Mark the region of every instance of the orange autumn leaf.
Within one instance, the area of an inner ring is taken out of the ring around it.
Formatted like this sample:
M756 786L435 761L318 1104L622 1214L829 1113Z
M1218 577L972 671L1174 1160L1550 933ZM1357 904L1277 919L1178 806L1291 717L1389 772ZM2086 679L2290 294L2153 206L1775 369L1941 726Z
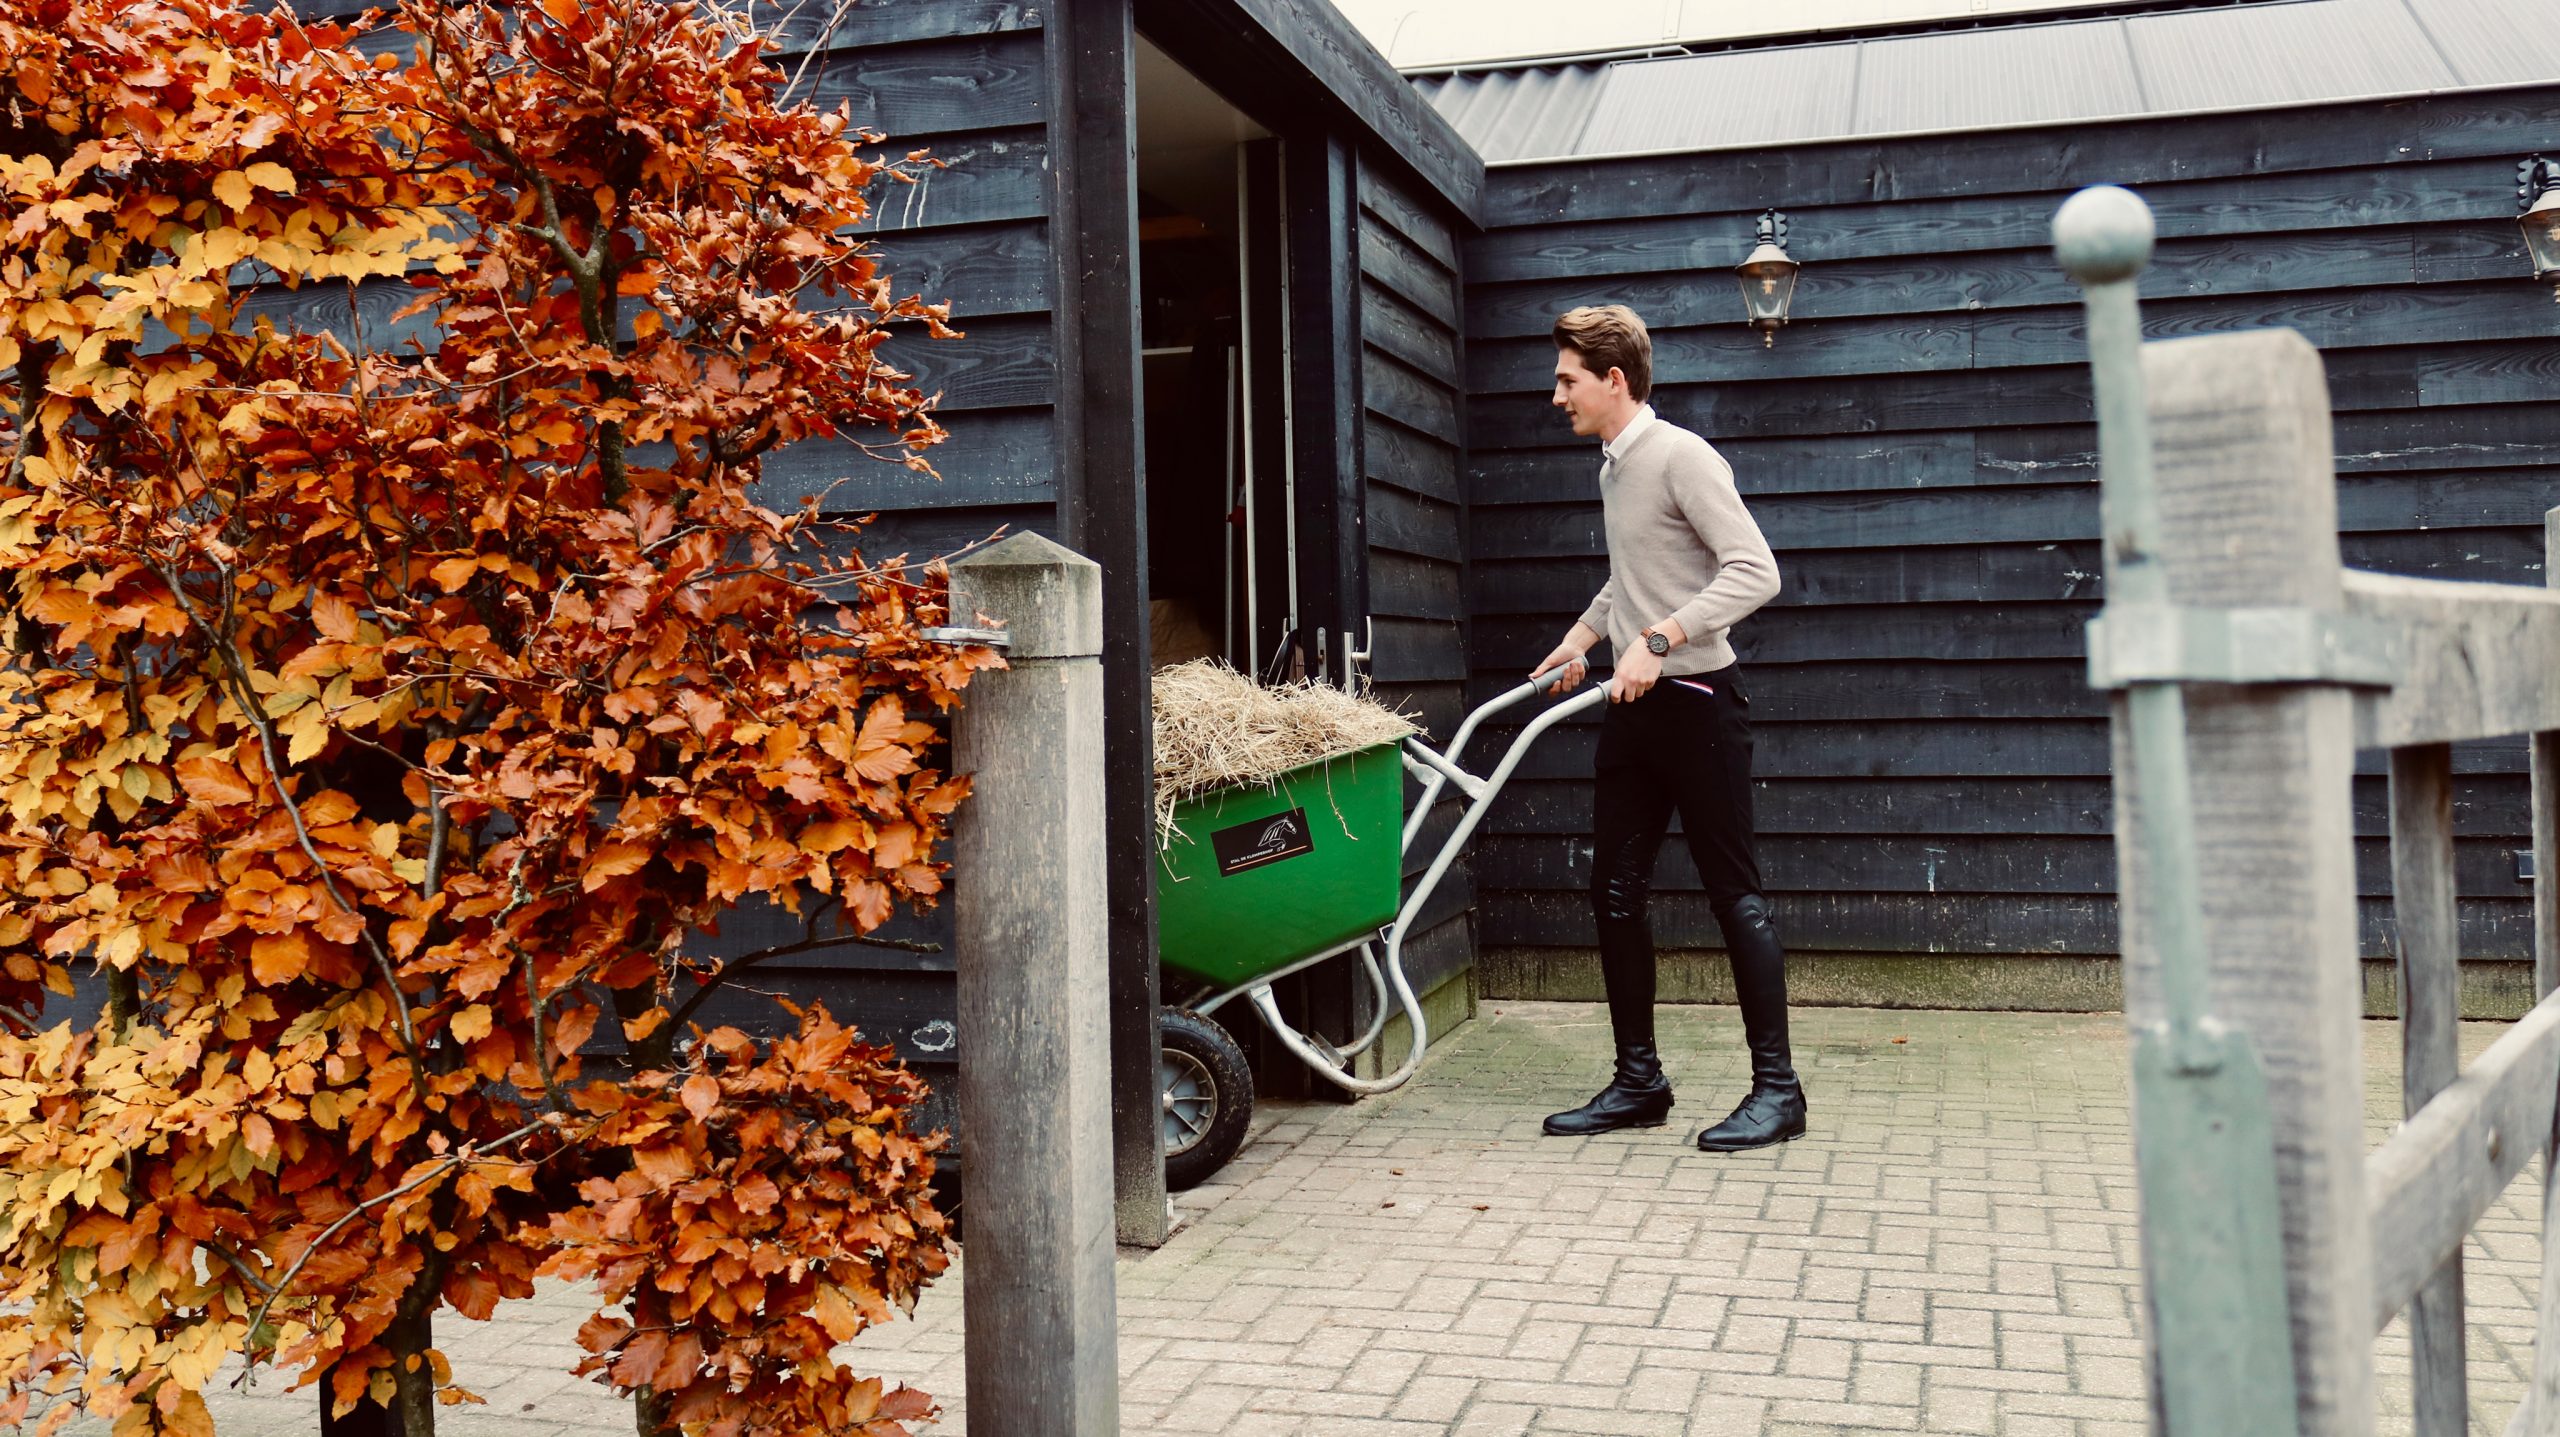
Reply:
M859 820L830 820L812 825L798 836L797 842L799 847L813 854L832 854L860 842L868 830L868 825Z
M583 890L592 892L613 878L636 872L645 867L651 856L649 848L634 844L609 844L599 850L585 865L582 884Z
M357 632L357 612L353 604L344 596L334 593L324 593L315 596L312 603L313 625L328 639L342 643L354 640Z
M916 766L906 733L908 727L902 706L893 698L884 698L874 705L862 725L856 742L851 766L861 777L880 783L910 771Z
M434 565L429 571L429 577L446 593L453 593L481 571L476 556L465 555L444 560Z
M231 805L249 802L258 797L258 793L232 764L218 758L203 757L181 761L177 766L179 780L187 793L201 802L214 805Z
M708 1119L721 1100L719 1083L707 1075L697 1074L680 1086L682 1106L697 1120Z
M308 935L298 928L284 933L258 936L251 943L251 971L260 984L277 985L294 981L303 976L311 963L312 952Z

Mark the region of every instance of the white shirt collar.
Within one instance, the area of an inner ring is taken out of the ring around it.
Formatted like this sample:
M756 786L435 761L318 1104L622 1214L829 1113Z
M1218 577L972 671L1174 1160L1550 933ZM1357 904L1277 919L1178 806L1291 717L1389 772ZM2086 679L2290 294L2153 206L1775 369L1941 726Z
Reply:
M1611 462L1618 460L1657 418L1654 408L1648 403L1641 406L1635 415L1613 440L1603 444L1604 461Z

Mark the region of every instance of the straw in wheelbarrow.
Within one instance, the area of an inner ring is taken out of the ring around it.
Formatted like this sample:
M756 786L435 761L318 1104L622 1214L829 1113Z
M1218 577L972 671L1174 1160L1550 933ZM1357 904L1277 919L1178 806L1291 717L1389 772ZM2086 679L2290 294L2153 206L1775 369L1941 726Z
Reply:
M1155 816L1160 848L1177 838L1174 810L1184 800L1225 788L1249 785L1270 788L1281 775L1321 760L1401 739L1420 730L1412 719L1369 698L1317 683L1265 687L1217 661L1203 659L1159 670L1153 676Z

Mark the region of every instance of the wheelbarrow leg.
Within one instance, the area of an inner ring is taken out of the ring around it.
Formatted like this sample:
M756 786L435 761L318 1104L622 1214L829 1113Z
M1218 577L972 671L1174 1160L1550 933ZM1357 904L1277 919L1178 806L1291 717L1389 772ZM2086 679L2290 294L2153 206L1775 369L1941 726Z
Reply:
M1245 995L1274 1037L1318 1075L1350 1093L1365 1095L1387 1092L1401 1086L1419 1064L1427 1041L1424 1015L1399 974L1394 993L1413 1030L1412 1051L1400 1067L1379 1080L1358 1078L1347 1071L1347 1059L1294 1028L1281 1014L1269 984L1247 989ZM1377 1030L1383 1031L1385 1016L1383 1005Z

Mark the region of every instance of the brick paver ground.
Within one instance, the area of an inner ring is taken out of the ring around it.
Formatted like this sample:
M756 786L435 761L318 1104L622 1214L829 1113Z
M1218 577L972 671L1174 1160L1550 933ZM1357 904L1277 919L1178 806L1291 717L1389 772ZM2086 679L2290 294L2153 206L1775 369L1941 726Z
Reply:
M1186 1224L1166 1250L1121 1262L1123 1413L1127 1433L1435 1437L1439 1434L1989 1434L1993 1437L2138 1437L2142 1432L2135 1224L2120 1018L1837 1010L1798 1014L1798 1053L1814 1107L1808 1139L1764 1153L1708 1158L1686 1143L1737 1096L1744 1067L1735 1012L1707 1007L1666 1011L1662 1040L1681 1097L1673 1128L1576 1141L1543 1138L1539 1118L1586 1095L1605 1072L1606 1020L1597 1007L1505 1003L1453 1036L1404 1092L1354 1105L1298 1104L1274 1113L1221 1183L1183 1196ZM629 1409L566 1375L584 1305L561 1289L440 1333L460 1378L490 1399L439 1423L452 1437L622 1437ZM2473 1431L2500 1433L2528 1372L2539 1259L2537 1195L2528 1180L2510 1191L2471 1244ZM865 1335L854 1355L867 1369L923 1385L949 1404L939 1435L966 1431L957 1269L907 1321ZM270 1384L216 1400L222 1432L239 1437L311 1432L314 1399ZM2368 1111L2378 1140L2396 1117L2396 1028L2367 1024ZM2379 1343L2385 1432L2406 1432L2405 1341L2394 1331ZM2502 1030L2473 1024L2464 1042L2475 1053Z

